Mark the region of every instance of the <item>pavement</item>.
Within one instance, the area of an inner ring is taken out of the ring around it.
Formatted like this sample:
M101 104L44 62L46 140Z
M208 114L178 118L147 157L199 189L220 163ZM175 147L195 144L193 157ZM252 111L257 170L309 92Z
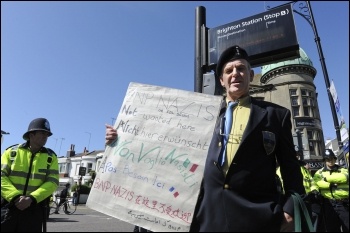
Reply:
M47 232L133 232L134 225L120 220L116 218L109 216L97 211L91 209L82 204L78 205L75 213L71 215L67 215L62 211L58 214L54 214L50 215L47 221Z

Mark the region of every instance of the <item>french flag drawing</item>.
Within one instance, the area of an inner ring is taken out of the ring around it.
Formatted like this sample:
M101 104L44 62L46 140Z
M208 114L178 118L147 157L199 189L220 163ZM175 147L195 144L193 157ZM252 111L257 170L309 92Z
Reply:
M176 198L179 194L180 193L176 191L176 192L173 193L173 196ZM173 192L175 189L173 186L168 190L171 192Z

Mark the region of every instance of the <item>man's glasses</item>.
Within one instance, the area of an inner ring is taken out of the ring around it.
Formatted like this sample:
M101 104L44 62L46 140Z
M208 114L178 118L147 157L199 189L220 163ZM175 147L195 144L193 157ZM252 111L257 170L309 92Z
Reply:
M223 117L222 119L221 117L220 126L220 133L219 131L220 136L225 136L229 137L230 144L231 143L236 144L240 144L240 143L242 139L242 135L232 134L226 134L224 133L225 121L225 117Z
M220 121L220 130L219 134L220 132L220 136L226 136L228 137L232 134L225 134L224 131L225 124L226 118L224 117L222 117Z

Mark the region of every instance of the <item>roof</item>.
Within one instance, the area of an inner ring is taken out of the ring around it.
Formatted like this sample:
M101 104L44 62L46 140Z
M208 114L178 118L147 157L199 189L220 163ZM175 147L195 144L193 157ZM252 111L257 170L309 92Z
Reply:
M311 60L302 48L299 48L300 56L300 58L292 59L293 60L288 60L276 63L263 66L262 65L261 71L262 76L270 71L275 69L279 67L293 65L305 65L312 66L313 68L313 64Z

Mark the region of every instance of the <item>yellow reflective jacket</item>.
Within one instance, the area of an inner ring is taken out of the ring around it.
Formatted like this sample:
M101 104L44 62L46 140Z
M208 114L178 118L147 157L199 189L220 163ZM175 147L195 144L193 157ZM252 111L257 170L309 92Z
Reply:
M319 191L318 187L311 174L302 164L300 166L301 172L303 176L303 185L305 189L305 193L307 194L314 190ZM283 184L283 182L280 171L280 167L279 167L276 172L281 181L282 186Z
M33 156L29 148L29 142L23 144L14 146L7 148L1 157L1 197L9 202L14 198L23 195L28 173L31 168L26 192L26 196L31 196L37 204L38 203L49 197L57 188L59 183L58 162L57 156L51 149L43 147L35 154Z
M325 167L318 170L314 175L314 179L319 188L319 190L323 197L330 199L345 199L349 197L349 186L348 169L341 167L337 165L334 165L334 169L330 170ZM337 184L337 187L332 187L330 183Z

